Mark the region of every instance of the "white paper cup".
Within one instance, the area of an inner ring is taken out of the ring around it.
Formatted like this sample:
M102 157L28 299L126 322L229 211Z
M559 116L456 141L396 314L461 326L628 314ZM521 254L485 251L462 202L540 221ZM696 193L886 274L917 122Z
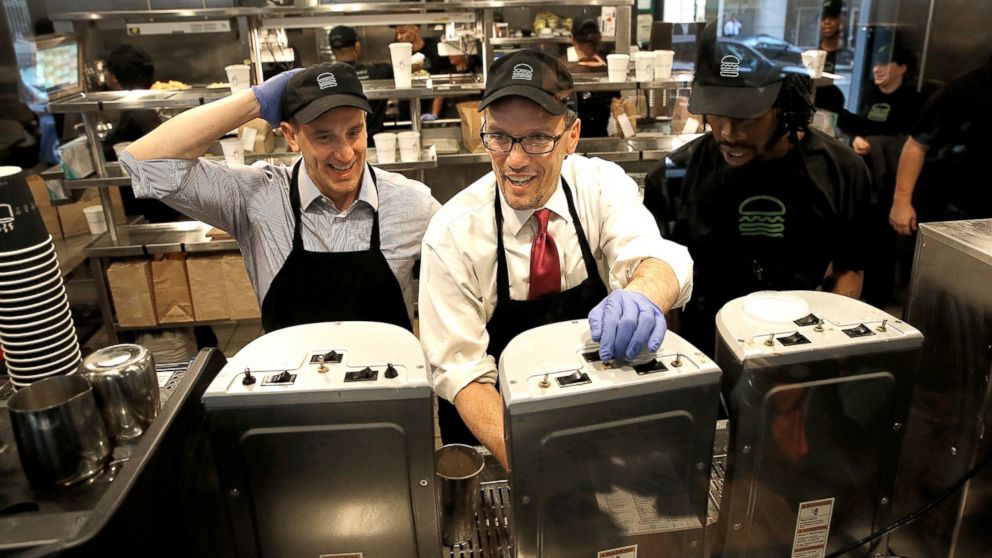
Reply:
M227 138L220 141L224 156L225 162L228 166L244 164L244 150L242 142L240 138Z
M657 50L653 51L655 58L654 79L669 79L671 75L674 57L674 50Z
M248 65L242 64L234 64L225 67L230 88L232 93L236 93L250 87L250 69Z
M107 227L105 222L103 209L102 205L94 205L83 208L83 212L86 218L90 233L94 235L101 234L107 231Z
M412 43L392 43L389 45L395 84L395 88L408 88L412 87L411 69Z
M824 50L813 49L804 51L801 56L803 63L812 79L821 78L823 73L827 52Z
M414 162L420 160L420 133L412 131L405 131L397 134L400 154L400 160L403 162Z
M377 159L378 163L396 163L397 144L398 140L396 133L388 132L382 132L374 135L373 138L375 145Z
M654 67L656 58L653 52L638 52L634 54L635 77L638 82L649 82L654 80Z
M627 80L628 68L630 56L626 54L607 54L608 76L609 82L623 82Z

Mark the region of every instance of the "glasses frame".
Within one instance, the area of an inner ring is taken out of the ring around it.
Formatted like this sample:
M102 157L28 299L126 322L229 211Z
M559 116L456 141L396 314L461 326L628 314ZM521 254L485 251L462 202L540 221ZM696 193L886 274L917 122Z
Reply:
M561 138L565 136L568 132L568 128L561 133L553 136L544 135L552 141L551 147L546 151L540 152L532 152L527 149L522 141L539 134L533 134L526 136L517 137L501 132L480 132L480 137L485 148L489 151L496 153L511 153L515 145L519 144L524 152L531 155L544 155L550 153L554 150ZM504 151L490 148L487 144L486 136L496 136L506 136L511 139L511 144L509 148Z

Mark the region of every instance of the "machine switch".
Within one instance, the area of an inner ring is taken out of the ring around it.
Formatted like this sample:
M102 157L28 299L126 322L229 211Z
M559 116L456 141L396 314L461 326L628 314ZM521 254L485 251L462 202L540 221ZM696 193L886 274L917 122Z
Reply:
M644 375L659 372L667 371L668 369L662 362L656 359L653 359L644 363L633 365L633 369L637 372L638 375Z
M263 386L274 385L290 385L295 383L296 374L292 374L287 371L284 371L277 374L271 375L264 377L262 384Z
M346 382L371 381L377 380L378 375L378 371L374 370L369 367L366 367L358 371L346 372L344 380Z
M314 364L319 362L320 357L323 357L324 363L341 363L344 355L333 350L323 355L312 355L309 363Z
M809 339L797 332L791 335L782 337L778 337L777 340L784 346L791 346L810 343Z
M863 324L856 327L842 330L848 337L853 338L857 338L861 337L872 336L876 334L869 328Z
M582 354L583 358L588 362L597 362L601 360L600 354L598 349L592 351L586 352Z
M797 326L802 327L817 325L819 321L818 317L811 313L804 317L793 321Z
M555 378L560 387L566 387L590 383L589 375L579 370L575 372L565 376L559 376Z
M388 363L384 373L384 377L388 379L393 379L398 376L398 372L394 366L390 363Z
M252 385L256 382L256 378L251 374L250 368L245 368L244 372L244 376L242 380L242 385L248 386Z

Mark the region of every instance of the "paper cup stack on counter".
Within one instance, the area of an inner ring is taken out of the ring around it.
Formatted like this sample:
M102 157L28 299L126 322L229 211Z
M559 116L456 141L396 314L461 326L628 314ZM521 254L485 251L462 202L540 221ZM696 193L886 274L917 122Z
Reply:
M45 377L76 373L80 360L80 351L58 260L51 237L48 233L26 182L26 174L18 167L0 167L0 339L12 383L19 388Z

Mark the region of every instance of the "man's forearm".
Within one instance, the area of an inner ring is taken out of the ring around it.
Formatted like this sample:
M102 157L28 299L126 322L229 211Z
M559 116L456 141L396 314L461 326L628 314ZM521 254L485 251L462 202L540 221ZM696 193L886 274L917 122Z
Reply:
M895 192L893 198L893 204L906 203L911 204L915 186L923 168L927 147L912 138L908 137L903 147L898 165Z
M214 102L180 113L130 145L126 150L139 160L158 159L194 159L203 155L216 140L225 134L251 120L259 117L259 104L252 90L245 90Z
M653 258L649 258L642 261L637 268L632 279L625 289L643 294L664 312L670 311L676 300L680 289L677 278L672 268L666 262Z
M454 402L459 413L468 428L504 467L508 469L508 464L504 436L504 430L502 406L502 400L494 385L475 382L471 382L456 395Z

